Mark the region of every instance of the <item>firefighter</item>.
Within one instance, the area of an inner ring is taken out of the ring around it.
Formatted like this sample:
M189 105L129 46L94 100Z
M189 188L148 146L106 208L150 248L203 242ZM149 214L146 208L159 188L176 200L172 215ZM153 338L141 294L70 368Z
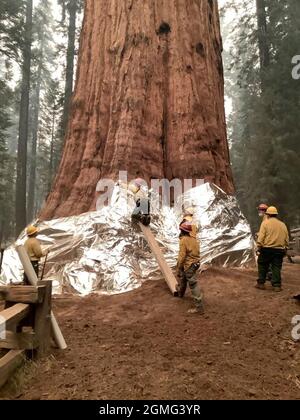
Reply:
M258 210L258 214L263 220L263 221L267 219L267 217L266 212L269 206L265 204L260 204L257 209Z
M278 212L275 206L271 206L266 210L267 219L262 222L257 241L258 269L259 278L257 282L256 288L264 290L265 288L266 277L270 266L272 271L272 281L273 290L277 292L281 292L281 273L283 260L289 245L289 237L288 230L285 224L278 219Z
M132 214L132 219L135 221L140 222L146 226L150 226L149 225L151 221L150 210L150 193L145 185L145 180L138 178L129 184L129 190L133 193L136 206Z
M179 298L184 298L187 286L188 283L195 303L195 308L190 309L188 313L195 313L204 314L204 310L202 300L202 294L197 281L197 274L200 267L200 258L199 241L192 234L192 223L185 221L180 226L180 246L177 264L177 274L179 282L177 289Z
M32 226L28 226L26 231L28 239L26 241L24 245L26 251L28 255L34 270L38 278L39 272L39 265L40 259L44 256L48 254L48 251L43 252L39 241L37 238L38 233L38 229L36 226L30 225ZM30 283L25 273L24 274L24 283L28 285L30 284Z
M257 209L258 211L258 215L261 219L262 217L262 222L266 220L267 220L268 216L267 217L266 212L269 206L266 204L260 204ZM272 272L271 267L270 265L266 278L267 281L272 281ZM258 232L255 236L256 241L258 238Z

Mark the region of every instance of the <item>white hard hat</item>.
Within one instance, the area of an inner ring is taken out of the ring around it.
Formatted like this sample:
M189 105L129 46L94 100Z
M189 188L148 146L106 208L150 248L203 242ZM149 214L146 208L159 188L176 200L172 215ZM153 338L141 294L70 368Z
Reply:
M195 212L195 209L193 207L189 207L184 210L184 215L189 215L193 216Z

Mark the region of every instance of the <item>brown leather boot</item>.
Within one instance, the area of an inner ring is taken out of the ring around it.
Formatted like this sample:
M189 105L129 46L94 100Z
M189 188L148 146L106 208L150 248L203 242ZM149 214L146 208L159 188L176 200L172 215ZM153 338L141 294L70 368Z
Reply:
M203 304L200 305L194 308L189 309L188 312L190 314L196 314L203 315L205 313L204 309Z
M258 283L255 285L255 289L256 288L260 290L265 290L265 285L260 283Z

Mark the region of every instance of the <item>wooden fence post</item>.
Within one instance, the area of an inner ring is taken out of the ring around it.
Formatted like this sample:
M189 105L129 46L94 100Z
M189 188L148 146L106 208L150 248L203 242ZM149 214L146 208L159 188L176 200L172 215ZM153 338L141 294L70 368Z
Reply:
M52 281L43 281L38 284L46 287L43 287L44 295L40 302L38 302L35 309L34 330L36 337L37 341L39 345L37 349L37 357L41 357L48 352L50 346L51 336L51 303L52 285Z

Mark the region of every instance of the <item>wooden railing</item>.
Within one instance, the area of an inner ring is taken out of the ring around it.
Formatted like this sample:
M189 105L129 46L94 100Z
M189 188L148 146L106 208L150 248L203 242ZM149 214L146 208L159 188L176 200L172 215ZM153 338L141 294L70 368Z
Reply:
M46 354L49 350L51 337L51 299L52 283L49 281L42 281L37 287L31 286L8 286L0 287L0 298L4 303L4 308L0 313L0 351L4 355L0 359L0 388L4 385L18 367L28 358L38 358Z

